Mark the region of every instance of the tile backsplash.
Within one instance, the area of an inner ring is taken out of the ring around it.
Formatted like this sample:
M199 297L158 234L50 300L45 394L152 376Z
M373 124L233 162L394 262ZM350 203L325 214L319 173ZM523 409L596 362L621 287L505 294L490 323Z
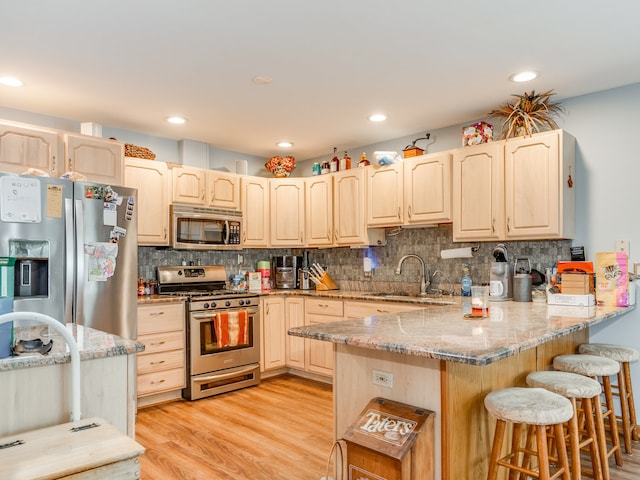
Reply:
M359 290L395 293L418 293L420 283L420 262L414 259L407 259L403 265L402 274L396 276L395 271L399 260L404 254L414 253L423 258L432 276L437 269L441 273L432 278L434 288L449 290L449 281L458 293L464 262L469 265L473 283L483 283L489 281L493 249L499 242L461 243L452 241L452 225L444 225L431 228L402 229L394 236L392 230L388 231L387 244L379 247L357 248L344 247L323 249L309 249L310 262L323 264L343 290ZM179 265L184 261L196 265L223 264L229 274L244 270L255 270L258 260L267 260L276 255L300 255L305 249L247 249L239 251L185 251L159 247L139 247L139 274L146 279L156 279L156 266L165 265ZM570 260L571 240L552 240L548 241L532 241L502 242L507 246L509 262L513 262L516 258L527 257L531 262L531 267L543 273L558 261ZM441 259L440 250L478 246L472 258ZM374 270L372 277L364 277L363 260L366 256L372 259Z

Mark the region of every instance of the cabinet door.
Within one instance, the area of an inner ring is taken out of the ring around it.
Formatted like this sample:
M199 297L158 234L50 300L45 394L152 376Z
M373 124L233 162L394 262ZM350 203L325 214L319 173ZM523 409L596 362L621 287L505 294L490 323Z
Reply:
M31 167L45 172L52 177L57 177L62 173L60 169L64 146L62 138L58 132L10 122L1 122L0 127L0 171L19 174L25 173Z
M308 246L329 246L333 244L333 199L332 176L328 175L308 178L305 185L306 206L305 210L306 236Z
M336 245L361 245L367 243L366 208L366 168L357 168L333 174L334 194L334 236Z
M284 298L278 297L270 297L261 299L262 309L262 323L263 327L262 332L262 369L266 370L283 367L285 366L286 338L286 334L285 305Z
M270 231L271 229L270 242L271 246L291 247L304 245L304 179L270 179Z
M77 134L65 134L65 152L66 164L65 171L72 171L85 175L88 181L108 185L123 185L124 143L112 140Z
M497 240L504 238L504 142L491 142L489 143L455 150L453 154L453 241Z
M305 339L301 337L293 336L286 334L286 366L289 367L304 370L305 366ZM304 298L291 297L285 299L285 306L286 328L285 333L291 328L304 326Z
M306 339L305 359L306 369L309 372L332 377L334 369L334 363L333 343L318 340ZM341 320L339 317L335 317L309 314L305 314L305 325L313 325Z
M404 187L405 223L409 225L451 222L451 154L447 152L442 152L406 159L404 163Z
M507 239L535 239L570 238L573 234L573 228L564 228L567 223L575 222L574 191L567 181L570 171L565 176L563 165L564 159L561 153L561 130L532 136L507 140L505 146L505 183L506 235ZM570 164L572 159L567 156L566 162Z
M267 247L269 242L269 186L268 179L259 177L242 177L242 190L243 232L243 247Z
M206 174L206 170L193 167L178 165L171 165L171 172L172 194L172 202L196 205L205 205Z
M125 161L124 174L124 185L138 190L137 200L138 210L138 245L169 245L168 231L169 213L169 195L168 168L165 162L142 160L126 157Z
M234 210L240 210L240 177L234 174L215 171L206 171L208 203L209 206Z
M397 163L383 167L371 166L366 167L367 175L367 224L370 226L396 226L403 223L403 163Z

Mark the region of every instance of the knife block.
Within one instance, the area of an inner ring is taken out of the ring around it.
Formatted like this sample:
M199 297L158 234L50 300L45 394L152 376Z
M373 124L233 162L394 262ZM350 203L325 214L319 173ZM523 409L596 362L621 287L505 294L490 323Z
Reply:
M326 272L320 277L321 283L316 285L316 291L334 290L338 290L339 287L332 277Z

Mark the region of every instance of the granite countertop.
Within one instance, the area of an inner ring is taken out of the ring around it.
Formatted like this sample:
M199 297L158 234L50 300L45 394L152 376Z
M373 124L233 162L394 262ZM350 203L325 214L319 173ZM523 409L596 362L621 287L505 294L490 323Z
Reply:
M531 302L490 302L490 317L479 319L464 318L462 305L458 297L453 305L432 305L413 311L332 322L293 328L287 332L291 335L354 346L476 365L486 365L570 333L622 315L636 307L569 307L549 306L545 303Z
M52 338L53 344L51 351L45 355L37 353L31 353L0 359L0 371L28 368L59 364L70 363L70 355L66 342L62 335L46 325L38 325L31 327L15 327L14 332L15 341L22 340L40 339L46 344ZM80 360L86 360L131 354L144 351L144 345L134 340L129 340L91 328L73 324L66 324L66 327L74 337L78 345Z
M165 303L172 303L185 302L186 298L185 296L159 295L155 294L153 295L149 295L139 296L137 301L138 305L148 304Z

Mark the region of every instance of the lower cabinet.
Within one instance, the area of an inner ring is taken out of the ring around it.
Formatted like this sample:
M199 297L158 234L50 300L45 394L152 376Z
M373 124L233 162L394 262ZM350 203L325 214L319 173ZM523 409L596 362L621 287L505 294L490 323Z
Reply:
M372 302L344 301L344 318L361 318L371 316L388 314L414 310L425 308L424 305L405 303Z
M290 297L285 299L285 315L286 325L285 332L286 338L286 350L285 355L287 367L301 370L305 370L305 338L294 336L286 334L290 328L304 326L304 320L305 316L304 311L304 299L300 297Z
M334 364L333 343L317 340L309 339L305 339L305 370L309 372L327 376L333 376ZM310 325L333 322L343 319L343 302L340 300L329 300L321 298L309 298L305 300L304 319L305 325Z
M142 304L138 306L138 341L145 345L145 351L138 354L137 393L139 405L154 403L152 396L160 394L165 395L160 400L180 397L182 388L186 387L185 324L184 303Z
M286 334L285 323L285 298L268 296L261 299L261 317L260 328L261 348L261 372L285 367Z

